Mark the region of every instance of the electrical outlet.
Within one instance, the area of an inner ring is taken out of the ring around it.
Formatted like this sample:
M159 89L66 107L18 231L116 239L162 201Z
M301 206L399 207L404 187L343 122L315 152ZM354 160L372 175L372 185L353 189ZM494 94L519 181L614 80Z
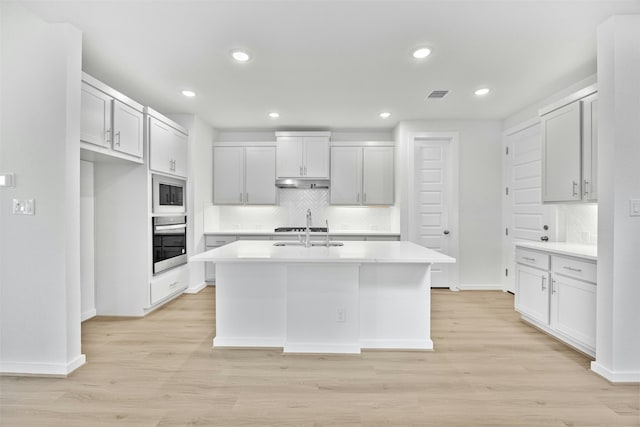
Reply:
M35 199L13 199L13 215L35 215Z
M344 308L338 308L336 314L336 322L337 322L341 323L346 321L346 309Z

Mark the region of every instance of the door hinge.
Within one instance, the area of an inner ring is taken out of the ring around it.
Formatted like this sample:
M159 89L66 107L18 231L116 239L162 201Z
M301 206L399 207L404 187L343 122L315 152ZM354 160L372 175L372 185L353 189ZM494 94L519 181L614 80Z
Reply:
M508 276L509 271L507 267L505 270L505 276L509 277Z
M505 229L505 235L508 236L509 235L509 231L508 227L506 228Z
M509 148L507 145L505 148L505 154L508 155L509 153Z
M508 197L509 193L509 187L505 187L505 195L507 195Z

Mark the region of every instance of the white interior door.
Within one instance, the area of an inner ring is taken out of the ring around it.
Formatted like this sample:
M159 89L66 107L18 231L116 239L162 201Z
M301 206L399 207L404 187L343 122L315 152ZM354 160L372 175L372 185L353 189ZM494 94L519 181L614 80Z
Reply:
M546 236L552 241L556 239L555 207L542 204L542 170L541 161L542 157L541 138L541 127L539 122L534 122L506 132L504 137L505 153L505 187L503 195L505 202L504 219L504 251L503 258L505 265L505 290L515 292L514 278L515 268L514 258L515 258L514 240L525 240L540 241L542 237Z
M412 241L426 247L454 257L457 253L457 202L455 195L454 176L451 138L427 139L415 138L414 143L414 155L413 216L411 236ZM453 271L456 264L434 264L432 268L432 280L431 287L457 288L457 274Z

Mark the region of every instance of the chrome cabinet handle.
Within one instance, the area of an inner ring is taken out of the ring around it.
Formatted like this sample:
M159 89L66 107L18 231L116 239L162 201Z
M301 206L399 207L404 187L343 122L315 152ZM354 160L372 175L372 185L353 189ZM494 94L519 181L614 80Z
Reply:
M240 192L240 202L244 201L243 200L243 194L244 193Z
M245 202L248 203L249 201L249 197L248 193L245 193Z
M111 142L111 131L110 129L106 129L105 132L105 138L106 142Z
M582 269L570 267L568 266L564 266L561 268L568 270L576 272L582 272Z
M303 176L303 168L301 165L299 168L300 170L299 175L302 176Z
M578 183L575 181L573 181L572 184L573 184L572 193L573 196L576 197L578 196Z
M551 281L551 293L554 294L556 293L556 282L553 278Z
M541 276L542 279L541 284L541 291L544 291L546 289L545 284L546 278L545 276Z
M532 258L523 256L522 258L525 260L533 262L537 261L534 259L536 258Z
M118 132L115 132L115 136L117 139L117 141L115 142L117 146L120 146L120 131L116 131Z
M583 193L585 196L589 194L588 188L589 182L590 181L586 180L587 179L583 180L584 190L583 188Z

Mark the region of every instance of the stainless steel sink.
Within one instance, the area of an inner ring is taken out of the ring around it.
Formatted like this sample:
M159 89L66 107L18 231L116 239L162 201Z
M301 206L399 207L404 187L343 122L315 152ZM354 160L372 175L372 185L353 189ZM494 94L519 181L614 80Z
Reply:
M316 242L311 242L311 246L314 247L322 246L325 247L337 247L345 245L343 242L329 241L331 242L321 241L314 241ZM272 245L276 246L305 246L305 242L293 241L287 241L285 242L277 242Z

